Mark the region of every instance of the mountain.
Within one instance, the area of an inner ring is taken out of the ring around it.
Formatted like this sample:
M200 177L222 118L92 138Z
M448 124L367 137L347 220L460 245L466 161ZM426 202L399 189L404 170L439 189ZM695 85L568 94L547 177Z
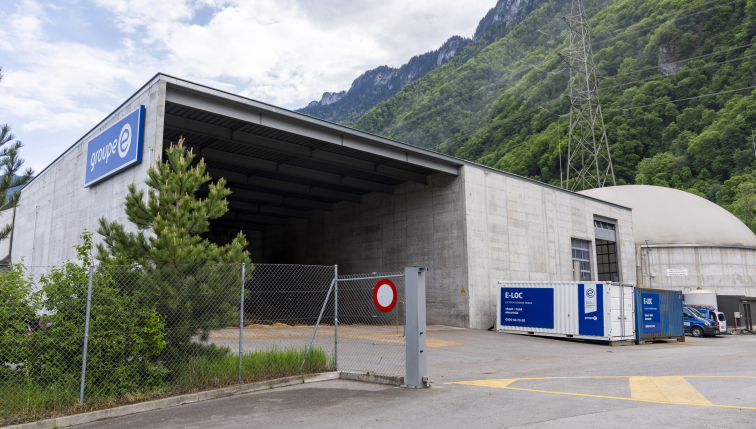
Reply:
M389 99L409 84L424 76L429 72L447 63L452 59L462 57L462 61L467 61L484 47L506 35L511 28L511 24L524 17L546 0L499 0L479 23L472 39L453 36L437 50L413 57L410 61L397 69L387 66L381 66L366 72L354 80L348 91L334 92L324 92L320 101L312 101L307 106L295 111L330 121L350 125L356 121L368 110L380 102Z
M495 6L491 9L479 23L474 34L473 39L478 39L490 30L496 25L501 25L505 26L515 21L520 16L520 12L526 9L531 4L531 0L499 0Z
M366 72L353 81L349 91L333 92L325 92L320 101L312 101L305 107L297 110L297 112L339 123L350 124L357 120L363 113L376 104L389 98L395 94L408 84L443 64L462 50L471 40L454 35L437 50L413 57L405 64L398 69L387 66L381 66Z
M638 183L672 187L697 193L737 213L752 213L740 216L756 231L756 160L750 127L756 128L756 0L722 1L700 0L587 0L583 2L593 34L594 61L600 76L599 92L617 184ZM570 48L566 27L561 18L570 12L571 0L530 1L500 0L481 22L481 33L457 56L408 85L392 97L375 105L353 124L357 128L560 186L568 165L569 69L557 54ZM511 18L508 7L520 7L517 16ZM754 183L750 191L740 184Z

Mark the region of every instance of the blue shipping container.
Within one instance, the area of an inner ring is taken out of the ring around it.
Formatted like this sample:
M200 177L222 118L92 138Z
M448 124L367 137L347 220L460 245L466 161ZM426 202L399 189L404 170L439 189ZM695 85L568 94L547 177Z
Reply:
M684 339L683 312L682 314L683 301L682 292L656 289L636 288L635 298L636 302L636 342L658 339Z

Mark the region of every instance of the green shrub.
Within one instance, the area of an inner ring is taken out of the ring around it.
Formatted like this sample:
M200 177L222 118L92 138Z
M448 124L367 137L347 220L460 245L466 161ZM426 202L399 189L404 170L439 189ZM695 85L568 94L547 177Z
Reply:
M13 364L18 365L26 362L31 358L29 346L31 339L29 328L30 321L35 318L39 307L39 294L34 292L34 284L26 277L24 265L12 265L9 270L0 272L0 366L0 381L12 375L13 371L3 364Z
M121 395L142 388L152 388L161 386L165 369L156 361L165 346L164 336L164 321L155 309L124 293L115 286L114 267L104 266L93 270L85 392L86 397ZM91 233L83 233L84 246L77 248L82 265L69 262L61 268L55 268L41 277L39 281L44 295L41 306L51 313L50 325L47 329L32 336L33 363L30 369L35 377L45 384L56 383L77 390L83 356L83 342L85 330L89 265L88 253L91 248Z

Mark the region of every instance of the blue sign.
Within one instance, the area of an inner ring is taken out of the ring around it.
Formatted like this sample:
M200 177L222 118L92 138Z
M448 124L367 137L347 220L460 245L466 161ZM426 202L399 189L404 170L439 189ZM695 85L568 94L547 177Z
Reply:
M642 305L643 329L643 333L661 332L661 321L659 303L659 295L648 293L641 293Z
M604 336L604 322L603 299L603 284L578 284L578 291L579 320L579 335L598 336Z
M137 163L141 162L142 158L143 134L145 111L145 107L142 105L112 126L93 139L88 142L85 182L85 187L91 186Z
M509 326L554 329L554 288L525 288L501 287L501 307L500 324L503 326Z

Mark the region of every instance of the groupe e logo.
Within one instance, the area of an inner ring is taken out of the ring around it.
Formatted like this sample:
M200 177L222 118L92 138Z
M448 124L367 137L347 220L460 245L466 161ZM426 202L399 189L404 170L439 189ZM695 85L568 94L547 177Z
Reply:
M131 142L131 128L130 124L126 123L123 127L120 133L118 145L118 151L121 158L125 157L129 150Z
M586 291L586 296L589 298L593 298L595 295L596 294L595 289L591 288L587 288Z
M93 153L92 154L90 162L91 167L90 171L94 170L95 165L103 160L107 163L110 156L115 154L116 150L120 158L124 158L128 153L130 148L132 138L132 132L130 124L126 123L123 126L117 139L108 143Z

